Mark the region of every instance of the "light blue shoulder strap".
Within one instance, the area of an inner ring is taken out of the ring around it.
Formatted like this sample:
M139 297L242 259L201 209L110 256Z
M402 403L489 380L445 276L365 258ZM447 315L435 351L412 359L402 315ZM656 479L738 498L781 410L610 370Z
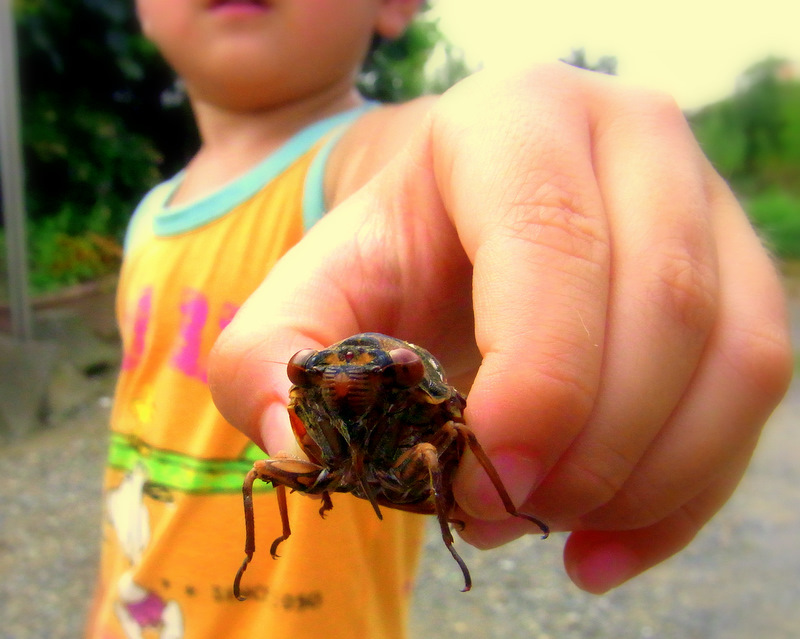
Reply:
M325 143L314 158L307 173L304 187L303 200L303 218L304 228L306 232L317 222L322 218L327 211L324 189L324 181L327 162L332 151L336 144L352 123L366 111L378 105L373 102L368 102L360 107L341 115L348 116L335 124L339 127Z
M310 125L296 134L280 148L246 173L207 196L185 205L169 206L170 199L183 178L183 171L151 190L144 198L133 214L126 234L125 247L130 248L144 232L151 229L157 236L168 236L190 231L221 217L237 205L251 197L326 136L331 135L313 161L304 183L303 202L305 229L310 228L324 213L324 201L323 184L326 161L335 143L348 126L366 111L374 107L375 103L366 103L355 108L329 117Z

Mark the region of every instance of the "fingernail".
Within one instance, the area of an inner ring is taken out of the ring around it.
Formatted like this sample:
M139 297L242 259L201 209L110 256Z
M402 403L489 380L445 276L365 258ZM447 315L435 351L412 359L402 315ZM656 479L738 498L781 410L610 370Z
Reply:
M263 414L259 425L259 429L262 441L262 446L271 456L280 451L290 452L296 445L290 426L285 405L277 403L272 403L265 410Z
M569 570L570 576L579 587L588 592L596 594L602 594L620 585L641 572L641 563L637 555L627 546L616 543L610 543L601 546L590 552L580 560Z
M463 530L458 534L468 543L482 550L496 548L530 533L531 524L524 520L512 517L502 521L489 521L473 518Z
M496 452L489 457L512 503L517 507L521 506L540 482L542 466L538 459L513 452ZM496 488L488 475L480 465L476 464L474 476L460 506L469 514L478 518L490 520L506 519L508 515Z

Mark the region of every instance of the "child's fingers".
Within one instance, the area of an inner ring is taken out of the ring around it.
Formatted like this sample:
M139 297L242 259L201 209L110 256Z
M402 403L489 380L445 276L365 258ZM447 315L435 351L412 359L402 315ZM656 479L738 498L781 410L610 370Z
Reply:
M717 316L718 300L717 257L704 176L705 162L677 106L648 93L619 90L616 103L605 106L610 116L595 125L595 169L608 214L612 240L611 287L604 354L602 385L589 422L538 489L528 507L556 526L595 509L615 497L678 403L691 380Z
M645 525L680 507L685 501L712 481L719 469L727 467L731 459L751 450L755 444L762 425L784 392L790 379L792 363L785 307L777 275L745 218L726 189L713 187L717 194L714 224L718 241L720 282L719 316L701 362L684 397L616 497L581 520L587 527L620 528Z
M685 512L688 504L697 503L698 495L708 494L724 475L733 483L730 468L743 469L757 441L762 424L783 393L791 375L791 357L783 298L774 269L733 198L715 175L712 186L720 265L720 314L702 360L685 395L631 473L607 503L571 521L555 522L557 527L594 530L575 537L594 544L620 537L644 552L648 543L647 560L642 559L639 572L681 548L712 513L710 509L691 531L681 530L670 514ZM499 522L467 522L466 539L481 546L493 546L530 531L515 520ZM542 500L565 494L567 503L573 489L557 471L543 486L522 509L542 516ZM653 541L660 535L663 542Z
M568 539L564 551L565 567L572 580L583 589L593 593L599 594L617 586L677 553L690 543L697 533L728 499L738 483L750 458L749 451L741 451L728 469L694 498L660 520L647 526L630 530L596 531L587 530L573 532Z
M498 84L492 91L483 86L472 96L469 80L433 109L434 166L441 185L442 197L474 268L473 293L476 341L484 358L468 399L467 420L493 459L514 500L524 499L580 432L592 411L599 382L603 353L610 259L610 242L603 201L598 189L591 160L589 118L567 83L563 91L548 82L518 77L474 80ZM474 458L467 456L459 472L457 495L466 511L485 516L503 516L503 509ZM479 122L492 122L492 127L479 127ZM503 101L490 98L502 94Z
M559 526L601 525L615 529L644 525L665 516L701 490L741 447L749 451L766 416L786 387L790 362L784 312L775 273L733 197L698 152L682 120L664 118L662 113L649 135L642 135L642 118L627 117L631 131L616 131L620 147L613 150L617 162L605 157L598 174L612 227L611 295L607 333L595 341L595 351L603 353L603 377L590 415L579 425L580 393L563 394L574 403L554 415L548 412L551 387L541 383L542 370L561 370L582 360L565 349L553 362L531 361L531 354L551 356L552 344L578 346L566 321L556 335L549 331L547 303L540 315L521 315L528 330L542 331L534 337L522 330L498 350L507 356L498 366L487 356L470 397L470 422L495 461L516 504L548 469L548 456L563 453L559 436L571 444L527 504L527 510ZM491 518L506 516L485 476L469 458L462 469L458 493L461 505L472 515ZM491 336L502 335L519 315L513 301L491 317ZM635 166L626 183L618 173L626 161ZM594 371L585 367L582 384L591 385ZM503 523L503 530L523 532L516 522ZM535 295L539 290L523 277L521 281ZM681 158L680 165L662 164L668 158ZM583 301L602 299L603 289ZM592 315L583 326L591 336ZM497 537L486 529L475 537ZM573 300L577 289L561 293ZM508 288L513 296L522 293L513 285ZM579 516L596 509L590 519ZM717 279L718 250L721 288Z

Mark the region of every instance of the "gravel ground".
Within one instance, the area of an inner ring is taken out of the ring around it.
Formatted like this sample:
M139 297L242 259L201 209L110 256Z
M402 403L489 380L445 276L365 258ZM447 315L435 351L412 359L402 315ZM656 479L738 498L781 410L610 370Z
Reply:
M750 468L736 495L683 553L606 596L596 597L583 593L569 583L560 564L563 539L558 534L545 541L533 536L485 553L462 544L459 549L471 569L475 584L471 593L460 593L460 574L431 522L412 613L412 636L432 639L457 637L642 639L653 637L696 639L790 639L800 636L800 490L800 431L796 428L800 409L800 384L796 379L790 392L773 417ZM100 481L106 449L106 429L114 374L103 369L109 357L108 345L100 345L100 367L86 355L86 340L81 338L79 355L73 349L57 368L51 427L19 442L0 446L0 639L70 639L80 637L95 575L100 517ZM800 320L800 304L793 302L794 318ZM800 322L794 321L796 338Z
M471 593L460 593L460 575L432 525L429 529L423 568L418 583L412 621L413 636L434 639L458 637L502 637L506 639L672 638L691 639L795 639L800 637L800 493L797 488L800 483L800 432L796 424L800 410L800 383L795 381L791 394L774 415L745 479L732 499L684 552L606 595L598 597L579 591L565 576L561 561L564 537L556 534L544 542L532 535L492 551L478 551L461 543L459 549L471 570L475 584Z
M0 636L4 639L68 639L80 637L96 572L101 518L101 486L102 468L106 453L109 401L101 396L84 408L65 418L59 427L40 433L25 441L0 449L0 570Z

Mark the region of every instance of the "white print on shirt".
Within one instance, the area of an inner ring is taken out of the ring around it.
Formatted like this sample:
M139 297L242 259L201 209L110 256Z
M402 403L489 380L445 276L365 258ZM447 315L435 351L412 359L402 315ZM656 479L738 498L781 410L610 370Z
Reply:
M134 573L149 543L151 534L149 513L143 499L145 485L148 479L147 470L139 463L123 478L118 487L108 493L106 504L109 518L123 553L130 563L132 568L122 574L117 584L117 599L114 604L114 611L128 639L142 639L144 630L155 629L161 639L182 639L184 635L183 615L176 601L163 599L159 594L139 586L134 579Z

